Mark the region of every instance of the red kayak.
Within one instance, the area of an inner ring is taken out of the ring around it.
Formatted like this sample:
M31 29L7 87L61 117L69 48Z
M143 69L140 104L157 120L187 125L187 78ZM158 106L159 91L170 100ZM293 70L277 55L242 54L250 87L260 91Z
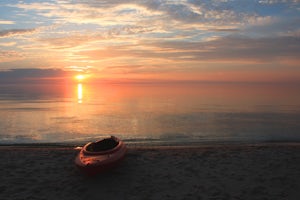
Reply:
M106 138L95 142L91 142L85 145L75 159L75 163L78 168L85 173L89 175L94 175L110 169L116 166L123 159L127 151L125 143L112 135L110 138Z

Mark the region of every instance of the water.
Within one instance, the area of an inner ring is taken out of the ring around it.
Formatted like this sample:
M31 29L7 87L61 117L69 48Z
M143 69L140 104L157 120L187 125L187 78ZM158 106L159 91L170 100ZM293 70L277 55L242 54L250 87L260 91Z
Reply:
M272 141L300 141L300 98L299 87L291 85L284 85L258 84L254 85L244 84L206 84L202 83L152 84L98 84L75 83L71 84L44 84L0 85L0 144L31 143L80 143L111 135L115 135L130 143L143 143L154 144L158 143L177 144L192 144L200 142L249 142Z

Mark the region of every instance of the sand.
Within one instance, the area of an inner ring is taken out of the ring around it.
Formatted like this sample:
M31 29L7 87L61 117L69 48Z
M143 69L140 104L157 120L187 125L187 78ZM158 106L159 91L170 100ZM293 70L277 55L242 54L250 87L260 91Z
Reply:
M40 199L64 199L69 200L83 199L87 200L106 199L112 200L129 199L171 199L230 199L253 200L257 199L284 200L300 200L300 144L270 144L248 145L218 145L191 147L143 147L131 146L124 161L116 168L110 172L93 177L88 177L80 173L74 164L74 159L78 151L70 147L4 147L0 147L0 179L0 200L8 200L27 199L31 200Z

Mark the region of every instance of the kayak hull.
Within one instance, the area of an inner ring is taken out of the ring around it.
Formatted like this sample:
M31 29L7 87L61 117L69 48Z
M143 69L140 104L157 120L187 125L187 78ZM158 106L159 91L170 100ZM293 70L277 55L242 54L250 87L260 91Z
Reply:
M113 139L117 141L118 145L113 148L108 150L95 152L93 151L89 151L88 148L92 143L89 143L84 146L76 157L75 159L75 163L78 168L84 173L88 175L92 176L97 174L111 169L117 166L124 158L127 151L126 144L125 146L124 142L112 136Z

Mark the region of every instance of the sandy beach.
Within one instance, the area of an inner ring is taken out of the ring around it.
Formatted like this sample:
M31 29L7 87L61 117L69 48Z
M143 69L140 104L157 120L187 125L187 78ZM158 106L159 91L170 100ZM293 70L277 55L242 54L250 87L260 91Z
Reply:
M93 177L86 177L74 166L74 159L78 151L71 147L20 147L4 146L0 147L1 158L0 183L0 200L43 199L111 199L230 199L253 200L257 199L300 200L300 143L293 144L269 144L247 145L211 145L192 147L164 147L150 146L146 147L130 146L125 160L115 170Z

